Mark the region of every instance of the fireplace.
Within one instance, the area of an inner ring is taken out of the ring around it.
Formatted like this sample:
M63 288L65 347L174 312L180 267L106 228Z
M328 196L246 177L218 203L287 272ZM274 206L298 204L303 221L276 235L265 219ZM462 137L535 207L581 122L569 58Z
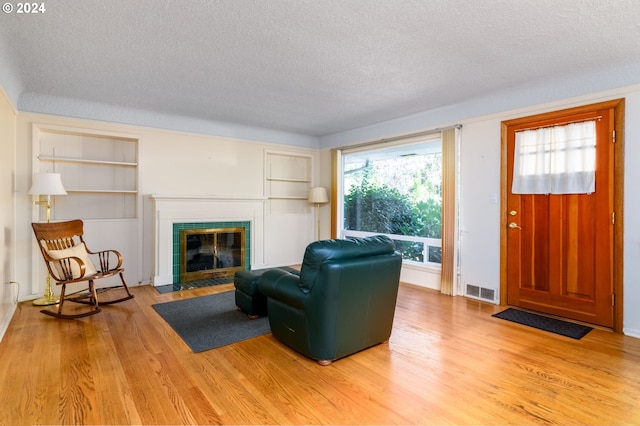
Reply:
M181 251L180 262L180 282L185 282L210 278L217 278L227 276L232 276L235 272L244 270L245 244L244 228L185 229L180 231L180 247Z
M250 222L244 221L232 222L185 222L173 224L173 284L213 278L231 277L238 271L250 269L250 240L251 229Z

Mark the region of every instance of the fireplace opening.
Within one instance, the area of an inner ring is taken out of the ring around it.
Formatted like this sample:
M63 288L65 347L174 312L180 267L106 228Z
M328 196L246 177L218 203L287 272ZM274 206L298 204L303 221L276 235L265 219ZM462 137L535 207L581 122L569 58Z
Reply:
M190 229L184 229L180 231L180 278L181 282L228 276L233 276L234 273L245 269L245 228Z

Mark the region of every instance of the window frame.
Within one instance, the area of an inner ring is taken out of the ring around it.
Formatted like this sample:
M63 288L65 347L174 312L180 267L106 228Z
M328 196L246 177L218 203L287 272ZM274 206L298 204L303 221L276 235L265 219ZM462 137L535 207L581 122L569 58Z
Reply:
M442 250L442 238L432 238L373 232L349 230L344 228L344 199L345 195L344 180L344 159L345 155L361 152L380 151L391 148L408 146L439 140L442 144L442 135L440 130L423 134L374 143L364 144L353 147L336 149L335 164L336 171L334 175L336 192L336 207L334 211L335 219L334 223L336 238L359 237L365 237L375 235L385 235L393 240L414 242L423 244L423 262L403 258L403 264L431 270L441 271L443 264L429 261L429 248L436 248ZM442 153L442 145L440 145L440 153Z

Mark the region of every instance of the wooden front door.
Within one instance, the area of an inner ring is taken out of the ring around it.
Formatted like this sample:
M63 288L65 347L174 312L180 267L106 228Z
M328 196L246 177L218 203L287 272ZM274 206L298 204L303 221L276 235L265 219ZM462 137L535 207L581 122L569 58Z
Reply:
M549 114L506 122L506 165L507 169L505 214L506 236L506 260L507 304L612 328L614 324L614 281L613 277L615 212L614 207L614 108L589 110L583 108L553 115ZM512 189L515 135L518 130L590 120L596 120L596 159L595 192L588 194L551 195L539 194L512 194Z

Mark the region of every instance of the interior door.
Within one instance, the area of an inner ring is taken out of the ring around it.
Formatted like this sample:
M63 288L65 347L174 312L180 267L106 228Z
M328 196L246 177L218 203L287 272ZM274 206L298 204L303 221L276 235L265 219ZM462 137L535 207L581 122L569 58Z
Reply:
M613 290L614 220L614 147L613 141L614 109L604 109L559 117L545 117L507 126L506 162L507 166L506 227L506 260L507 304L608 327L614 326ZM521 129L582 121L596 119L596 157L595 192L587 194L553 195L529 194L512 194L511 189L513 177L515 133Z

